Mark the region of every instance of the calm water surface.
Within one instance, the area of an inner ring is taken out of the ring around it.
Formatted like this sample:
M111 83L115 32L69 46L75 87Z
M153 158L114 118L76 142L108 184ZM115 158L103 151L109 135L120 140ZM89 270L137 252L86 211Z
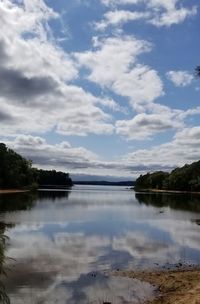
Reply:
M194 197L183 195L149 194L135 193L122 187L86 186L75 186L69 191L40 191L38 195L20 194L0 197L0 217L1 231L9 237L9 242L6 253L9 258L7 262L7 276L4 283L12 304L47 303L69 304L80 303L101 303L108 301L115 303L138 303L153 293L152 287L135 280L106 277L105 272L114 269L144 269L166 267L180 263L200 264L200 196Z

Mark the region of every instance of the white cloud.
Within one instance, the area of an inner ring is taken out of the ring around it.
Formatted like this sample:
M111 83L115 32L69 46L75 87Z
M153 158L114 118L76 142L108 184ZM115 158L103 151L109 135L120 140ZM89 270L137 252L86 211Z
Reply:
M186 163L190 163L194 161L199 161L200 137L200 126L195 126L197 127L186 128L176 133L172 141L167 143L155 146L148 149L141 149L129 154L128 153L124 160L132 164L145 165L150 167L163 166L167 168L181 166Z
M132 178L136 174L147 169L143 166L135 164L133 166L131 163L122 161L121 159L114 161L103 161L98 155L91 151L83 147L72 147L69 142L64 141L57 144L51 144L47 143L45 139L41 137L29 135L18 135L12 140L4 140L5 144L10 148L21 154L24 157L33 161L33 165L39 168L60 170L65 172L67 171L71 173L81 173L93 175L104 176L123 176Z
M175 135L175 142L183 146L185 145L186 146L190 145L195 148L200 146L200 126L196 126L191 128L186 128L179 132Z
M148 171L163 170L169 170L175 167L179 166L199 160L200 136L200 126L190 128L185 128L181 131L179 130L175 135L172 141L146 149L140 149L134 152L130 153L115 161L102 161L98 155L91 151L82 147L72 147L69 142L62 142L58 144L50 144L40 137L34 137L30 135L19 135L12 141L4 141L8 146L27 158L33 160L33 165L40 168L61 170L66 172L75 173L93 174L98 175L126 176L135 177ZM135 125L134 130L126 126L119 126L119 132L124 133L123 135L133 139L140 139L151 136L153 132L164 131L167 127L176 128L179 121L171 126L171 119L168 125L156 116L138 115L134 121ZM152 128L156 129L148 132ZM142 125L146 124L146 128Z
M88 133L94 133L98 134L103 133L112 133L113 129L111 116L106 114L102 108L108 107L112 110L120 110L114 101L106 97L96 97L91 94L80 87L70 84L78 77L79 73L76 65L70 55L57 45L54 39L48 22L53 18L59 18L59 15L46 5L44 1L40 0L24 0L19 2L14 2L10 0L3 0L0 4L0 24L1 28L0 37L0 98L1 106L0 115L1 119L0 124L0 135L12 135L20 133L45 132L52 130L66 134L85 135ZM69 123L69 112L75 114L77 111L77 121L72 119ZM81 116L83 124L80 126Z
M85 110L85 106L83 106L75 110L69 110L68 112L63 119L63 122L60 122L57 127L57 131L58 133L68 135L77 134L81 136L85 136L89 133L100 134L104 133L105 134L112 134L114 130L114 128L111 123L106 123L107 120L111 120L110 116L98 108L94 107L91 107L87 109L87 113Z
M197 6L192 6L188 8L182 5L182 0L123 0L101 0L102 3L108 7L115 8L119 6L137 5L141 4L144 5L143 18L145 20L149 23L156 26L156 27L160 27L164 26L169 27L175 24L179 24L183 22L186 18L195 16L197 13ZM131 21L131 10L127 10L126 17L121 18L120 22L108 22L108 20L112 20L105 17L103 21L99 23L99 29L103 29L110 24L119 24L123 22ZM142 19L142 12L135 11L135 14L140 13ZM113 20L117 20L117 18L113 19ZM136 20L133 17L132 20ZM107 19L107 23L106 20Z
M2 30L0 36L1 45L6 53L7 59L2 63L4 67L11 69L19 70L27 76L30 77L38 76L52 77L57 80L63 79L70 80L76 77L78 73L72 61L64 51L48 39L48 31L46 27L47 22L52 18L58 17L58 15L45 5L44 2L39 0L31 1L26 0L19 6L11 2L13 1L2 1L0 5L0 25Z
M96 154L82 147L73 148L68 142L62 142L58 144L52 145L48 144L44 138L31 136L32 135L19 135L12 141L8 141L4 142L9 146L24 156L27 157L33 161L34 165L38 166L42 166L52 168L77 167L87 167L89 163L98 159Z
M191 116L198 115L200 114L200 106L197 106L199 107L189 109L185 111L182 111L179 115L180 118L183 119L184 119Z
M118 5L134 4L136 4L142 1L140 0L101 0L102 3L107 6Z
M108 11L108 12L104 14L104 17L102 21L95 24L96 29L99 30L104 30L109 26L118 26L128 22L137 20L146 19L149 15L148 13L144 12L135 12L123 10L116 10L112 11Z
M93 48L84 52L68 53L57 44L50 27L50 20L60 18L59 14L47 6L43 0L24 0L20 1L2 0L0 4L0 103L0 136L18 136L14 141L8 141L11 147L29 158L33 159L35 164L52 168L57 166L60 170L66 167L76 172L97 173L119 175L119 170L124 170L124 174L141 170L145 166L140 162L134 163L127 161L124 165L119 162L103 162L92 152L82 147L76 148L71 147L67 142L53 146L40 137L32 138L28 134L39 134L51 131L64 135L113 134L116 128L117 133L131 139L139 139L150 138L155 134L170 129L176 129L184 126L183 121L188 115L198 114L200 109L190 109L186 112L170 109L155 102L160 97L164 94L163 83L156 70L140 62L140 55L152 51L153 45L147 41L131 36L118 36L103 38L93 37ZM110 25L117 26L125 22L149 16L148 22L155 20L161 21L164 15L186 9L179 5L180 1L172 1L151 0L143 3L145 7L144 11L128 10L128 6L113 9L105 14L103 21L106 27ZM116 94L128 101L130 106L129 111L134 110L140 114L128 120L121 118L115 123L111 111L125 111L113 99L102 95L98 97L74 84L80 75L97 84L106 91ZM188 85L192 80L192 76L184 71L170 71L170 76L180 86ZM109 1L104 0L105 5L139 4L140 0L127 0ZM26 134L20 138L18 134ZM183 19L188 15L183 13ZM195 14L195 8L191 8Z
M162 0L150 0L148 4L149 8L152 8L154 12L153 11L153 16L151 20L150 18L150 22L154 25L159 27L164 26L169 27L172 25L182 23L187 17L191 17L196 15L197 13L197 7L195 6L188 8L183 7L177 8L178 4L182 1L176 0L170 0L166 1Z
M167 26L169 27L174 24L178 24L184 21L187 17L194 16L197 14L197 8L195 7L190 10L190 9L183 8L172 11L169 11L163 14L159 17L155 17L151 20L149 21L153 24L159 27L163 26Z
M176 87L184 87L191 84L191 83L194 78L194 76L190 73L186 71L168 71L166 75L168 79L172 81Z
M129 167L126 168L126 165L122 165L117 162L105 162L101 161L98 155L89 150L82 147L72 147L69 142L62 142L58 144L48 144L44 138L31 136L32 135L18 135L14 140L4 141L8 146L13 149L19 153L23 156L33 161L33 165L39 168L54 169L65 171L69 171L71 173L82 173L102 175L108 174L117 176L125 174L129 174ZM119 172L119 168L123 168L125 172Z
M134 139L138 140L151 139L152 135L156 133L162 132L166 131L170 129L174 129L182 127L184 125L179 121L173 119L173 114L169 115L169 112L167 115L153 114L147 114L144 113L136 115L132 120L122 120L117 121L116 126L116 130L118 134L122 135L128 139Z
M181 128L185 130L186 126L186 118L193 117L200 114L200 107L192 108L185 110L172 109L166 106L160 104L154 103L150 103L145 105L146 113L140 113L135 116L129 120L118 120L115 125L117 134L121 135L128 140L149 140L153 139L154 135L158 133L162 133L171 130L180 132ZM138 111L140 108L138 105ZM143 109L141 106L141 111Z
M133 37L126 36L124 37L117 37L100 40L95 40L95 47L94 51L89 51L82 53L76 53L75 56L80 64L88 69L90 73L87 77L89 80L114 91L116 93L124 97L128 97L130 103L133 108L137 108L139 104L145 104L153 101L158 97L163 95L163 84L156 71L145 65L138 64L138 56L144 52L148 52L152 49L152 45L146 41L137 39Z
M151 50L151 45L147 42L143 40L138 40L133 37L125 36L127 37L110 37L106 39L99 40L95 40L95 44L96 48L94 51L87 51L83 53L75 53L75 56L80 64L88 68L91 72L88 79L101 85L102 86L107 86L113 83L119 76L127 71L136 61L138 55L144 52L147 52Z
M138 64L131 70L119 76L113 84L113 88L116 93L123 96L129 97L129 101L131 106L135 109L140 111L140 106L144 106L143 110L146 108L145 104L153 103L155 99L163 95L164 95L163 86L162 80L160 78L156 70L152 69L147 66Z

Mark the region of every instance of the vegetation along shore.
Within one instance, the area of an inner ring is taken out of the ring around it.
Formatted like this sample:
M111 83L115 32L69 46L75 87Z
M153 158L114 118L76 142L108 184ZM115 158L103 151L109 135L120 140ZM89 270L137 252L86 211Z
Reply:
M51 186L49 185L58 186L71 187L73 183L68 173L66 173L54 170L45 170L34 168L32 166L32 161L26 159L11 149L8 148L4 143L0 143L0 193L10 193L28 190L36 189L40 186Z
M144 175L140 175L136 181L135 180L135 185L134 189L137 191L141 191L164 192L183 192L187 193L188 192L192 192L196 193L200 192L200 161L189 164L191 165L187 164L180 168L176 168L169 173L167 172L159 171L151 173L148 173Z

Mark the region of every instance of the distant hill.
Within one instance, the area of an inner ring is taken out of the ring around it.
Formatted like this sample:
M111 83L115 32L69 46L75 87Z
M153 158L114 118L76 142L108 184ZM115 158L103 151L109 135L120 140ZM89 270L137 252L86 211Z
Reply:
M97 185L114 186L128 186L132 187L134 186L134 182L132 181L121 181L117 182L113 181L74 181L74 184L85 185Z
M90 181L90 182L94 181L97 182L102 181L115 182L128 181L133 180L133 178L129 176L122 176L102 175L86 174L82 174L84 173L78 174L72 173L70 175L74 182L80 182L82 181L86 182ZM120 172L119 173L120 175Z

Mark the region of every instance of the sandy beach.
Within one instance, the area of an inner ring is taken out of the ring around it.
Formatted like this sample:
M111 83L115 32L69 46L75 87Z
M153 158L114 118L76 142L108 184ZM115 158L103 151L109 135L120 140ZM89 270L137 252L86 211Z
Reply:
M114 273L115 276L119 276L133 278L141 280L149 283L156 286L158 293L156 297L152 300L145 303L146 304L200 304L200 268L196 268L194 269L185 269L177 270L157 271L142 272L126 271L119 271Z

